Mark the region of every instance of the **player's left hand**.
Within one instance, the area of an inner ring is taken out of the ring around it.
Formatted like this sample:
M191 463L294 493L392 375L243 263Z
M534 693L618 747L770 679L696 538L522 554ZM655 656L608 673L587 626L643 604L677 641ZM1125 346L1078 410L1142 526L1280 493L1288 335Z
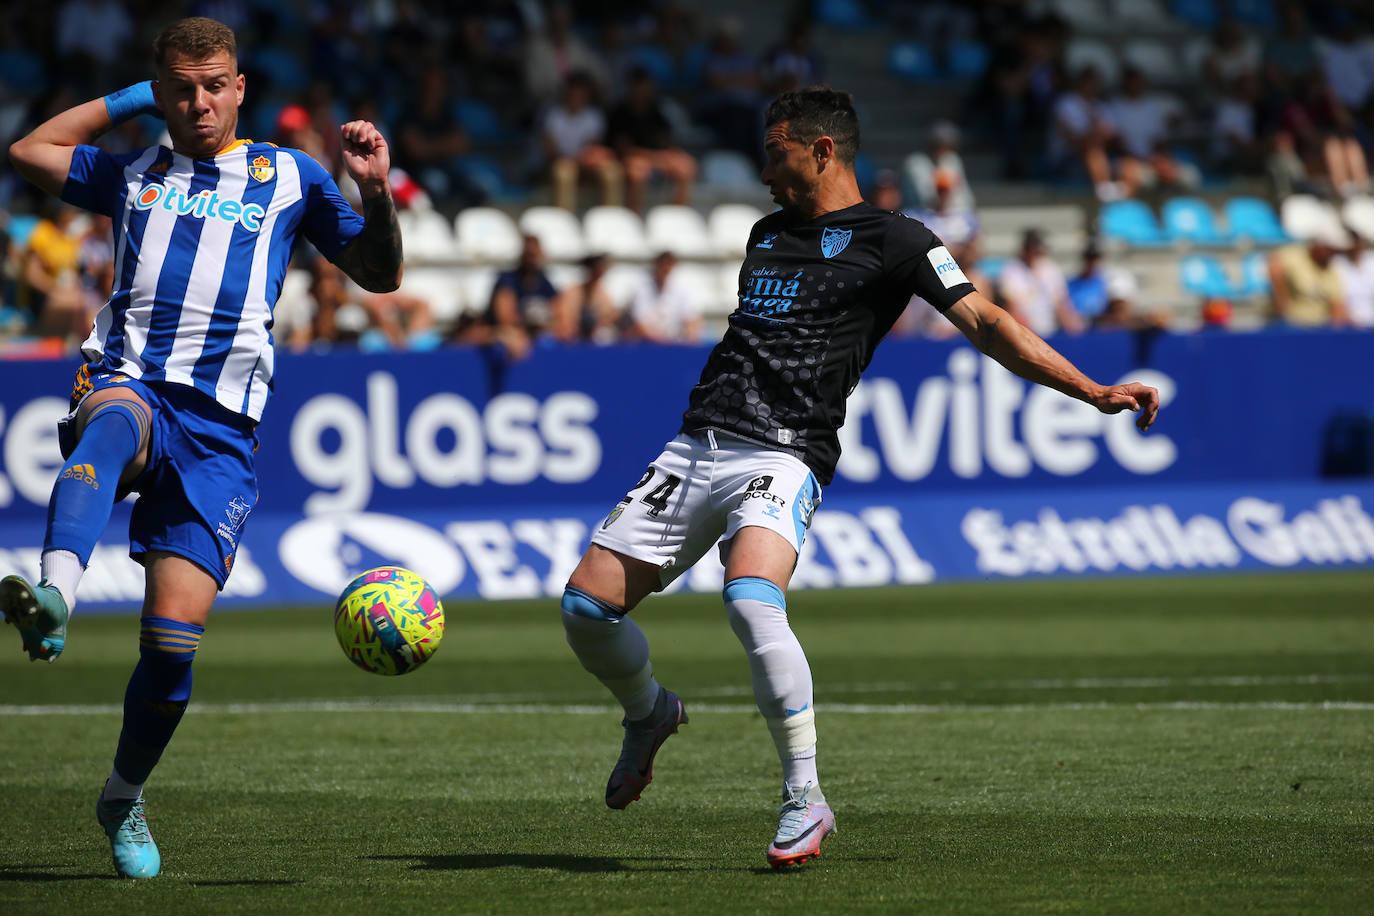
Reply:
M1103 413L1115 414L1124 410L1141 411L1136 421L1137 427L1143 431L1148 429L1153 423L1160 406L1158 389L1136 382L1107 387L1092 401L1093 405Z
M381 134L371 122L363 120L347 122L341 128L343 160L349 174L365 192L369 186L384 186L390 170L389 147Z

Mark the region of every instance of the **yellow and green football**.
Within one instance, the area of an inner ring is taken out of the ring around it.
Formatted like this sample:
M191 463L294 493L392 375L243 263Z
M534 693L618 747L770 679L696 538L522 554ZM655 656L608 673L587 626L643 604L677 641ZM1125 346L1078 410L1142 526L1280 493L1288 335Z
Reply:
M442 606L435 592L418 574L400 567L384 566L360 574L345 587L338 600L334 614L335 632L342 650L355 665L372 673L390 676L404 674L416 669L436 652L444 633L445 621Z

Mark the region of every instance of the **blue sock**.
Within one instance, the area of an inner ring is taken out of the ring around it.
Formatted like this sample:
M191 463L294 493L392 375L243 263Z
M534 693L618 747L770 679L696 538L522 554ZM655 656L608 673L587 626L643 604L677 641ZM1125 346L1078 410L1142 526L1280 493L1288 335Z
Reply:
M144 783L170 740L187 706L192 688L192 662L205 628L162 617L146 616L141 618L140 660L128 684L124 704L124 720L114 764L115 771L128 783L138 785Z
M92 411L76 447L60 473L51 494L43 550L65 550L76 554L83 566L87 565L94 546L109 520L120 476L137 454L150 423L150 413L142 403L121 399L104 402Z

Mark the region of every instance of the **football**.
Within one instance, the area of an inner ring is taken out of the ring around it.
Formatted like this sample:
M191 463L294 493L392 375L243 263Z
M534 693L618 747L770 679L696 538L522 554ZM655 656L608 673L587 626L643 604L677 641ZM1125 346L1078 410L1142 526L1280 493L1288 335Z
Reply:
M335 633L341 648L355 665L372 673L391 676L405 674L418 668L436 652L444 634L445 622L442 606L433 589L417 574L405 568L386 566L364 572L352 580L340 594L334 613Z

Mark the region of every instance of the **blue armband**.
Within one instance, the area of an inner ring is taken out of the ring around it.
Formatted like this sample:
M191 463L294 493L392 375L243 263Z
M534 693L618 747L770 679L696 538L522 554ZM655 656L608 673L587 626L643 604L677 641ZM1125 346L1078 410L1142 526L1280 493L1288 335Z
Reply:
M151 87L151 80L146 80L105 96L104 101L108 115L112 124L117 124L142 114L148 114L161 117L162 113L157 107Z

